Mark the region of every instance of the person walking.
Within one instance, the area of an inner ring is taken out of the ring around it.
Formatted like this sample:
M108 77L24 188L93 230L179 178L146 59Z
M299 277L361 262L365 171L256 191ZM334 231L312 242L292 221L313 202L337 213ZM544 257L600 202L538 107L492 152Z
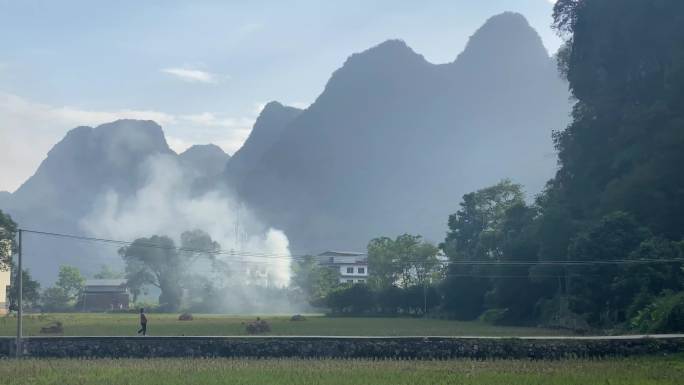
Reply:
M141 327L138 331L137 333L142 335L145 336L146 334L147 323L147 319L144 313L144 308L140 308L140 323Z

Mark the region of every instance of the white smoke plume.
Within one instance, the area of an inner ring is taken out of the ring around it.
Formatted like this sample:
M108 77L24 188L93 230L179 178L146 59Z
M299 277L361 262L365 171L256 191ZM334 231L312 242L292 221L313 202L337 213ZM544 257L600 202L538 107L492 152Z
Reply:
M204 231L220 244L222 250L235 252L217 255L218 259L228 265L233 273L230 278L230 284L245 288L248 284L275 287L286 287L290 279L290 267L288 239L282 231L267 227L260 223L250 211L221 188L199 194L193 191L193 175L173 155L154 155L140 166L146 178L142 188L129 198L123 197L116 192L110 191L99 198L94 210L81 221L81 227L93 236L113 239L128 240L155 235L167 235L180 245L180 235L185 231L199 229ZM236 293L239 301L233 298L233 306L236 302L265 304L264 298L252 298L246 293ZM201 262L194 273L205 273ZM261 276L261 282L255 281L254 276ZM254 311L260 310L264 306L252 307Z

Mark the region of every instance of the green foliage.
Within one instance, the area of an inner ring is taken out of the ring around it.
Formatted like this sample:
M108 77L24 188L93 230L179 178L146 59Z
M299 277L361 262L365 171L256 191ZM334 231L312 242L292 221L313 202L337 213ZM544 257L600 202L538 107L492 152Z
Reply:
M405 288L394 286L376 288L363 284L356 284L341 287L329 293L324 302L331 310L333 314L341 314L392 315L424 315L428 312L433 311L441 304L441 298L437 289L433 286L420 286L416 285Z
M680 332L684 331L684 292L674 293L669 292L663 295L658 298L639 312L631 321L631 325L635 328L644 332L649 333Z
M369 281L373 286L382 288L389 287L397 283L402 287L406 288L412 285L424 285L429 283L437 271L439 264L437 258L438 248L431 244L422 240L420 235L403 234L393 240L387 237L376 238L370 241L368 245Z
M85 283L85 278L81 274L78 268L72 266L62 265L59 270L58 277L55 287L58 288L68 297L69 301L75 300L82 290Z
M59 311L68 311L73 309L85 283L85 278L81 275L79 270L76 267L63 265L60 268L57 281L53 287L46 288L40 296L43 310L52 312Z
M364 284L354 284L347 287L343 287L333 291L328 294L325 300L326 305L331 309L333 313L362 314L372 312L374 304L372 291L368 285Z
M684 183L680 167L684 162L684 45L683 1L618 1L559 0L554 7L555 27L568 38L559 58L559 64L568 79L571 90L577 101L573 111L573 121L564 131L555 133L554 139L559 156L560 168L540 204L542 211L542 226L550 224L559 229L554 236L550 227L540 238L542 259L551 259L553 254L573 260L602 261L614 259L681 259L677 243L684 233ZM609 326L627 321L665 290L682 290L680 263L657 263L648 264L596 265L570 268L565 273L570 310L584 315L592 324Z
M300 292L306 298L308 302L314 306L321 306L325 297L333 290L339 286L339 275L337 271L319 264L316 256L307 255L302 258L293 260L291 266L292 273L291 282L291 286Z
M452 262L442 287L444 300L443 308L455 317L466 319L475 317L488 309L508 309L500 318L506 322L537 322L572 328L588 326L614 328L636 318L641 323L663 325L659 330L674 330L673 322L660 322L661 314L678 314L675 297L657 300L658 305L649 303L667 291L680 292L684 287L681 240L684 228L684 178L680 168L684 161L684 21L684 1L628 1L558 0L554 7L554 26L566 40L557 57L558 65L576 100L570 126L553 134L559 160L559 170L532 207L523 203L519 187L507 182L465 195L459 211L449 217L449 232L442 247ZM518 261L545 262L531 266L520 265L470 266L461 262L480 261L500 262ZM570 265L558 264L566 260L581 262Z
M513 273L512 269L494 268L483 266L462 264L475 261L490 262L502 261L514 258L528 259L530 255L524 249L529 246L520 244L520 238L514 237L523 231L523 227L531 221L535 214L534 210L525 205L522 187L508 180L504 180L498 184L464 195L458 212L448 218L449 231L445 241L441 246L451 262L441 288L444 298L443 309L450 315L458 319L474 319L480 315L485 307L485 299L488 294L491 302L500 302L499 297L506 295L514 295L515 291L503 287L502 285L517 284L517 281L497 281L495 286L489 276Z
M503 220L506 211L510 207L524 203L524 195L521 185L515 184L508 180L504 180L496 185L473 192L464 195L458 213L449 216L448 225L449 231L442 247L449 258L455 260L478 260L493 259L498 257L502 254L498 243L502 235L497 229Z
M33 280L28 270L22 270L22 290L23 294L22 299L23 306L26 308L30 308L39 304L40 298L40 285L38 281ZM17 277L18 269L13 266L11 271L12 277L12 284L9 289L8 297L10 310L16 310L18 307L18 292Z
M505 317L509 309L503 308L504 309L498 308L491 308L482 313L478 318L479 321L491 324L500 324Z
M645 1L637 0L613 1L562 0L556 3L554 15L556 27L572 35L568 40L568 52L564 57L570 88L577 100L571 125L555 137L561 165L554 182L556 198L577 215L588 220L613 211L631 212L638 221L656 233L671 239L680 238L684 232L684 182L679 165L684 164L684 107L684 24L679 16L684 12L684 3L677 1Z
M17 229L17 225L9 215L0 210L0 271L6 271L10 268L13 254L15 247L15 240Z
M55 287L50 287L44 290L41 296L42 307L44 311L54 312L65 311L70 310L72 304L69 302L73 299L68 295L70 294L60 287L54 286Z
M571 299L570 307L572 311L581 314L586 314L590 323L609 325L624 321L624 308L629 303L616 303L618 293L612 290L611 284L619 280L623 270L619 264L596 264L583 266L572 266L567 268L568 284L567 293ZM633 250L650 235L648 230L640 226L631 215L621 212L616 212L605 216L596 224L579 233L571 243L568 250L568 259L575 261L599 261L608 262L612 260L625 260L629 258Z
M371 240L367 246L367 250L369 265L369 282L376 287L388 287L393 286L397 279L397 267L395 264L395 257L393 248L394 242L390 237L380 237Z

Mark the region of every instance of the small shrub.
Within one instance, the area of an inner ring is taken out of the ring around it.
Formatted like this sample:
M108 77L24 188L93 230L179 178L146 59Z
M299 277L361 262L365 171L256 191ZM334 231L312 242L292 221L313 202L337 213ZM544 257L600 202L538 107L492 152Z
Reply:
M251 335L258 334L266 333L271 331L270 325L264 320L257 318L257 320L246 324L246 332Z
M508 311L508 308L492 308L494 309L489 309L482 313L478 319L481 322L492 324L499 324L505 316Z
M179 314L178 320L181 321L191 321L194 319L192 314L187 312L185 312L180 315Z
M556 297L550 299L540 300L537 306L541 317L541 323L539 326L547 328L565 330L570 330L576 333L583 334L588 332L592 329L589 324L583 316L572 311L569 307L569 300L564 297Z
M61 334L64 332L63 328L63 324L59 321L55 321L42 328L41 326L40 333L43 334Z
M684 292L678 293L667 293L660 297L640 311L637 314L631 321L632 327L641 331L649 333L678 332L684 331Z

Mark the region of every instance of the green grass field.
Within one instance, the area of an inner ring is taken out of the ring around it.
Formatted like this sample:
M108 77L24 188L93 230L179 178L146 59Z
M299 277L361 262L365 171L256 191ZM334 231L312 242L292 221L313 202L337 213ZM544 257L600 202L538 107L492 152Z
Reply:
M107 385L130 384L161 385L256 384L360 384L393 384L428 384L515 385L519 384L570 385L614 384L625 385L669 384L680 385L684 377L684 356L665 358L648 357L623 359L543 361L509 360L477 361L470 360L430 361L344 360L290 360L200 359L185 359L51 360L0 360L0 383L9 385L88 384Z
M498 336L515 336L558 335L561 331L536 328L510 327L494 326L477 322L463 322L447 320L411 318L338 318L319 316L307 316L305 321L290 322L289 317L263 316L270 324L272 329L271 335L326 335L349 336L353 335L370 336L470 336L475 335ZM67 313L63 314L29 315L24 316L24 334L31 336L41 335L39 329L53 321L61 321L64 328L63 335L76 336L118 336L135 335L138 327L138 316L134 314L108 314ZM194 315L194 321L179 321L177 314L148 314L148 335L157 336L207 336L246 335L244 322L254 321L255 317L210 315ZM16 317L1 317L0 322L0 335L9 336L16 334Z

